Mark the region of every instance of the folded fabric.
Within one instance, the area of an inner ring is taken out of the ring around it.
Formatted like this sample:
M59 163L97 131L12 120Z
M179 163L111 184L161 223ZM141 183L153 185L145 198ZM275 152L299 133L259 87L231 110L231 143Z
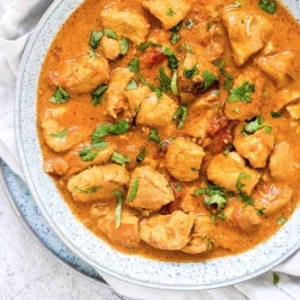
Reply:
M14 172L23 177L18 157L14 129L14 92L19 63L25 46L31 32L41 16L52 2L52 0L16 0L12 2L9 0L1 0L0 7L0 90L0 156L10 167ZM106 274L101 274L106 281L120 294L137 299L174 300L187 299L228 299L232 300L237 299L255 299L255 300L272 298L273 300L280 299L298 299L300 294L300 278L283 274L280 274L281 280L277 285L273 284L273 278L272 271L258 277L236 285L213 290L197 291L176 291L152 289L134 285L119 280ZM300 276L300 251L283 263L275 268L274 271L281 272L295 276Z

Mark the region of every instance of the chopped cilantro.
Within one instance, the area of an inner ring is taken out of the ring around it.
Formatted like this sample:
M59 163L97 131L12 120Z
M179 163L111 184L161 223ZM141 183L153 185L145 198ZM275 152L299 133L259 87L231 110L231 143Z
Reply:
M244 81L242 85L236 88L234 88L230 89L230 95L228 99L229 104L230 103L238 101L241 101L245 103L251 103L252 101L251 96L254 91L255 93L255 86L247 81Z
M273 273L273 282L274 284L278 284L279 283L280 279L279 275L275 273Z
M223 154L226 155L228 155L232 149L233 147L233 146L230 142L230 145L229 143L223 151Z
M89 49L89 53L90 57L96 57L96 54L94 50L93 49Z
M190 79L197 75L198 73L198 68L197 70L198 64L195 65L195 66L190 69L184 69L183 71L183 75L186 77L184 78Z
M148 139L153 141L159 143L161 142L160 138L159 138L157 129L150 129L150 133Z
M64 129L66 130L62 130L62 131L58 133L53 133L49 135L52 137L57 138L61 138L65 137L68 133L68 129Z
M136 178L133 183L131 187L131 189L129 193L128 200L129 201L131 202L132 201L135 199L138 189L139 184L139 180L140 179Z
M171 83L171 79L169 78L165 72L164 68L162 67L160 67L159 71L160 75L156 78L159 80L160 84L159 88L160 90L165 92L169 90L170 88Z
M182 191L182 186L179 184L178 183L175 187L175 190L179 192L180 191Z
M94 105L101 104L101 102L103 94L107 89L108 88L107 85L100 85L102 86L98 86L97 89L96 89L91 93L92 97L92 104Z
M101 38L103 37L103 33L100 31L91 31L90 35L90 39L89 44L93 49L97 49L100 43Z
M127 38L123 37L119 42L120 44L120 48L122 55L124 55L128 52L129 44L129 40Z
M208 71L206 70L201 73L203 74L201 74L205 81L204 86L204 90L205 90L211 86L216 80L216 79L215 75L214 75Z
M246 135L254 133L258 130L264 127L265 126L265 122L263 120L261 116L256 116L254 120L250 122L245 125L242 131Z
M188 53L193 54L194 54L193 50L191 49L190 44L186 43L186 44L181 45L186 49Z
M195 172L199 172L200 169L198 168L193 167L192 166L191 171Z
M80 193L90 194L98 192L102 187L100 186L96 186L98 187L92 187L85 190L80 189L76 187L74 189L75 192Z
M261 207L263 208L256 209L258 217L259 216L260 216L264 214L264 210L267 208Z
M272 117L273 118L277 118L281 117L281 113L278 111L271 111L270 113Z
M247 185L242 182L243 179L251 179L252 177L248 174L244 173L240 173L237 180L236 187L239 192L238 199L245 202L249 205L253 206L254 204L254 202L252 198L244 192L243 193L242 188L246 186Z
M170 49L164 46L163 45L162 50L163 54L167 56L168 58L168 67L172 69L176 69L178 66L179 62L177 58L175 57L174 52Z
M230 90L231 86L232 86L233 78L233 77L224 70L226 64L225 60L221 60L221 62L219 64L217 63L214 65L218 66L220 72L223 77L224 75L225 79L224 86L226 90Z
M172 45L173 45L180 40L181 36L178 33L181 29L183 25L183 21L179 22L176 26L172 27L170 31L171 31L172 35L171 34L171 39L170 41Z
M137 83L133 78L129 83L126 88L126 90L130 90L137 89L138 88L138 84Z
M122 119L113 125L110 125L110 133L117 135L118 135L124 134L129 130L130 126L128 122L128 121Z
M174 70L171 82L171 85L170 85L172 93L176 96L178 96L179 95L177 85L177 70Z
M155 46L160 46L159 44L152 42L148 42L141 44L138 46L138 50L143 52L150 47Z
M171 17L175 15L176 14L172 9L172 7L171 7L166 11L166 15Z
M276 3L275 1L265 0L261 0L259 4L260 8L266 12L270 14L274 14L275 13L277 8Z
M69 101L70 99L70 97L68 93L60 86L58 86L55 92L52 97L51 97L49 101L56 104L63 104Z
M116 31L114 31L110 29L104 29L104 36L108 37L109 38L117 40L117 36L115 32Z
M226 220L226 215L223 213L216 215L222 220Z
M116 228L119 228L121 224L121 219L122 207L123 199L122 192L120 190L116 189L111 192L115 197L116 195L117 201L117 205L115 210L115 214Z
M267 134L271 134L273 128L270 126L265 126L265 131Z
M115 152L112 154L111 161L119 164L123 166L124 168L126 163L131 161L131 159L127 157L120 153L116 152Z
M139 154L136 159L136 160L139 164L141 162L145 159L146 153L146 149L147 148L144 147L140 148L140 150Z
M188 108L184 105L181 105L175 112L173 115L173 121L176 121L179 117L180 119L180 120L177 126L178 129L180 129L184 126L187 116L188 112Z
M93 161L96 157L98 155L99 151L98 149L94 150L90 147L86 147L82 149L79 153L80 158L85 162L89 161Z
M192 19L191 18L189 19L185 22L185 24L188 29L192 28L194 25L194 23Z
M277 223L280 227L281 226L288 220L284 217L283 217L279 219L278 219Z

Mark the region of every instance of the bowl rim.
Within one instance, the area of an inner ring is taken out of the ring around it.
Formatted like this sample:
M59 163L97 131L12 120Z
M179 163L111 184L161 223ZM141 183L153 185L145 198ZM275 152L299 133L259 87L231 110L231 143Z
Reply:
M63 201L52 180L42 169L42 156L37 135L36 120L36 106L37 82L40 75L41 64L51 42L61 25L84 0L66 0L64 1L54 1L40 20L33 32L28 42L21 60L17 76L15 103L15 126L16 138L19 156L26 181L32 196L47 223L65 244L79 257L97 270L127 282L142 286L162 289L181 290L199 290L217 288L235 284L255 277L271 269L294 253L300 246L300 209L298 205L289 221L274 235L270 239L243 253L231 256L195 263L160 262L138 256L134 256L116 252L85 228L68 209L67 204ZM82 244L82 240L92 242L88 245ZM290 237L289 243L286 243L286 237Z

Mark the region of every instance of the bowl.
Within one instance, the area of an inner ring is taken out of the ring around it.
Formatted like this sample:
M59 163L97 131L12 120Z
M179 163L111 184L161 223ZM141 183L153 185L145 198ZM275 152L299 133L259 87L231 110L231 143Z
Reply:
M50 176L45 173L42 168L43 162L36 126L36 96L39 76L44 58L54 37L64 22L84 0L65 0L54 2L41 19L31 36L24 53L18 73L15 106L15 128L20 159L28 187L39 209L51 228L70 249L84 261L97 270L133 284L149 287L177 290L195 290L208 289L227 286L252 278L265 272L281 262L297 250L300 246L300 207L296 208L290 220L270 239L250 250L240 254L196 263L181 263L157 261L137 256L127 255L116 251L84 227L74 216L61 196ZM282 2L295 14L296 18L300 19L300 3L291 0Z

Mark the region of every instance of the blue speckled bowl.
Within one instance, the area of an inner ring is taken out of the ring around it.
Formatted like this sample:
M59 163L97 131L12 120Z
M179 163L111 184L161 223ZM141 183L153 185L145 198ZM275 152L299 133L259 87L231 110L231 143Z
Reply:
M130 256L116 252L86 229L73 215L57 190L51 178L42 169L42 159L36 127L36 95L38 80L43 60L52 40L63 23L83 0L66 0L62 1L55 1L40 21L27 46L22 60L18 75L15 109L15 126L21 162L28 186L34 199L42 214L53 230L68 247L84 261L96 269L121 279L132 283L149 287L179 290L195 290L215 288L237 283L263 273L275 266L297 250L300 246L300 211L298 207L293 216L283 227L279 232L266 242L247 252L237 255L200 263L174 263L153 261L136 256ZM298 1L286 0L284 2L300 19L300 6Z

